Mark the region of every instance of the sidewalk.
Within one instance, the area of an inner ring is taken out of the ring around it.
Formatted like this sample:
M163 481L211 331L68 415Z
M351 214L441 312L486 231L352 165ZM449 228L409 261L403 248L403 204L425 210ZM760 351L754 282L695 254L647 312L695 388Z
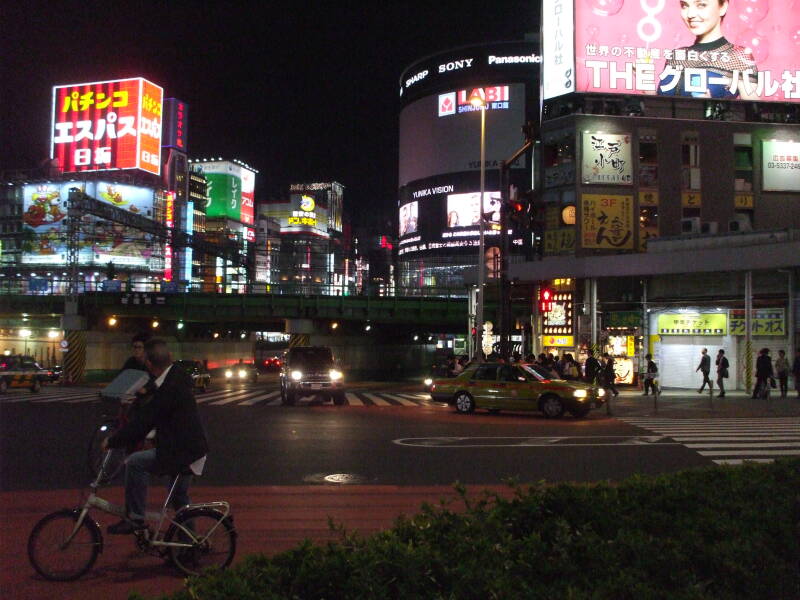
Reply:
M656 402L653 395L645 396L637 389L620 389L620 397L610 399L612 416L617 418L649 416L656 416L668 418L708 418L759 417L800 417L800 400L794 391L785 400L773 394L768 400L753 399L743 391L727 391L725 397L718 398L715 390L713 397L707 391L699 395L696 390L674 389L663 390ZM600 412L605 412L606 408L601 408Z

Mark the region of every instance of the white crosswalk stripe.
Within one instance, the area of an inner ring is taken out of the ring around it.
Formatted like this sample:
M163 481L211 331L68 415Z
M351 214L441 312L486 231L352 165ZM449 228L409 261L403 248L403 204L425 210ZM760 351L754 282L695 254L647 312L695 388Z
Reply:
M282 406L279 389L273 389L257 387L235 387L233 388L215 388L207 392L195 392L196 402L200 405L220 407ZM53 387L45 388L40 394L33 394L27 391L15 391L0 397L0 403L7 404L16 403L53 404L60 403L77 405L100 401L98 388L67 388ZM397 392L390 390L358 390L345 392L345 405L361 407L385 407L390 406L399 407L431 407L429 394L414 392ZM301 401L296 404L300 406L309 403Z
M347 402L351 405L362 406L364 405L364 402L355 394L351 392L346 392L345 394Z
M365 397L376 405L381 406L391 406L391 403L383 399L372 393L362 392Z
M274 403L278 400L280 395L280 391L274 391L266 394L260 394L253 398L247 399L240 403L240 405L245 406L250 406L263 403L266 404L270 404Z
M634 418L619 419L627 423L661 435L667 436L719 464L739 464L747 460L755 460L759 462L768 462L782 456L800 456L800 420L793 418L731 418L709 419L680 419Z

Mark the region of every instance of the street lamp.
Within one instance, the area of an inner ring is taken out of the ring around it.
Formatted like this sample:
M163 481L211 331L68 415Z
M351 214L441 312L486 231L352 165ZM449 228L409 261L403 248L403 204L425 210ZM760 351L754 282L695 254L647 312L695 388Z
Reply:
M486 101L482 95L474 95L470 100L470 104L480 110L481 114L480 145L480 189L479 212L479 249L477 266L478 270L478 289L476 307L476 343L475 356L479 362L483 362L482 348L483 344L484 299L485 277L485 247L484 232L485 228L484 217L485 171L485 127Z
M27 356L27 348L28 338L30 338L32 334L31 330L27 329L21 329L20 331L19 329L19 334L24 340L24 349L23 354Z

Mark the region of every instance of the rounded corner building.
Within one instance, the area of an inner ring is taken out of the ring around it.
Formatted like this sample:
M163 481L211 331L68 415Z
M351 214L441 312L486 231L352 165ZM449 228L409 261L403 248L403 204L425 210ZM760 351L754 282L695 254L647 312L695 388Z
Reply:
M418 60L405 69L400 80L398 230L399 244L398 257L400 293L406 295L466 295L465 273L476 269L479 251L481 111L469 102L478 94L485 102L485 194L483 200L485 217L485 252L488 266L499 253L500 163L512 156L525 142L524 124L539 121L539 78L541 59L537 42L517 41L483 44L452 49ZM509 183L523 193L535 187L531 153L527 153L510 166ZM513 230L511 241L512 252L523 252L531 247L531 233L522 227Z

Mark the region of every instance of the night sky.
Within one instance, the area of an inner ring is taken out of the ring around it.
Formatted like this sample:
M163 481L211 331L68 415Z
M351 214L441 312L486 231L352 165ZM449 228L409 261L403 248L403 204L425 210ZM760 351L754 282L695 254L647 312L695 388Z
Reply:
M256 201L285 194L289 182L337 180L345 185L345 212L356 225L372 224L376 206L387 215L394 213L397 186L398 82L402 70L413 61L443 50L476 43L523 39L526 32L538 30L535 14L538 0L481 2L428 1L422 2L318 2L32 2L6 3L0 12L3 33L0 37L0 169L37 167L48 155L52 85L142 76L164 87L166 97L177 97L189 103L189 157L238 158L258 169Z

